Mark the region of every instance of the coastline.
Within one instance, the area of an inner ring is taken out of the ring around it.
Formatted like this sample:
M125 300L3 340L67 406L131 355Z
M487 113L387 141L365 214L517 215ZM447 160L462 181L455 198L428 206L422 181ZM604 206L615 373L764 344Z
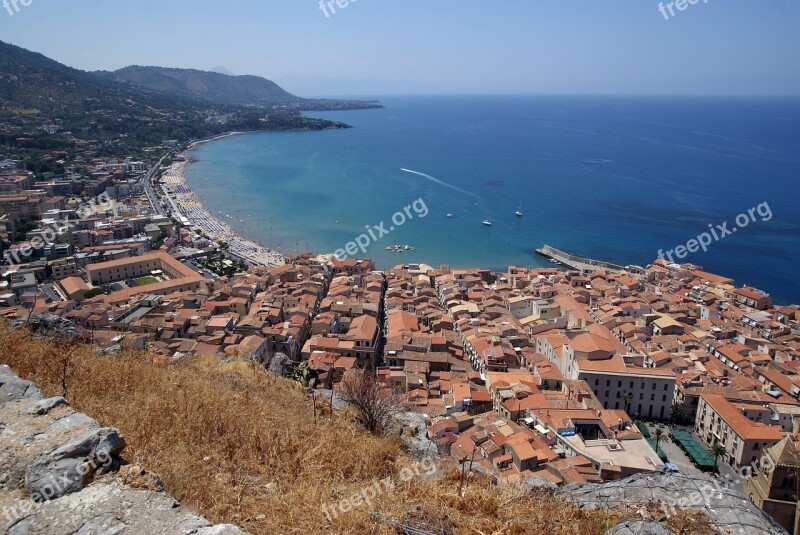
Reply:
M214 241L224 241L227 245L227 253L248 263L258 265L270 267L276 267L286 263L285 256L258 243L245 238L231 228L224 220L213 215L202 203L189 186L186 176L185 168L189 161L174 162L162 175L162 187L170 202L178 211L177 215L188 220L191 225L201 229L205 235ZM239 131L192 143L189 148L204 142L240 134ZM221 214L228 218L233 219L230 214Z
M187 152L202 144L244 134L249 133L244 131L234 131L214 136L194 141L189 144L185 152Z
M547 186L549 197L560 198L572 191L565 177L574 177L585 188L576 202L581 211L567 218L536 195L517 188L524 184L522 168L513 158L503 165L485 164L480 157L461 165L457 158L436 159L441 143L425 145L428 133L443 131L435 126L439 117L422 101L413 100L392 105L402 112L385 135L386 118L373 114L361 114L357 122L348 113L332 116L357 125L358 138L347 132L309 141L306 151L301 137L272 163L289 165L305 174L300 184L336 208L296 218L283 206L275 206L283 221L292 221L285 230L269 224L271 216L252 214L262 225L244 228L236 222L228 222L240 232L286 253L293 251L285 243L309 242L304 247L311 251L332 251L359 233L366 223L375 223L387 218L397 207L387 202L372 204L365 193L353 201L355 216L336 188L315 187L318 175L336 175L343 188L354 187L351 176L376 174L386 178L371 182L384 198L385 186L399 167L415 167L440 178L464 180L467 188L479 191L484 199L478 208L471 202L450 202L447 191L413 177L398 177L396 187L415 187L414 193L423 194L433 213L422 226L408 225L395 241L415 246L415 254L391 256L380 247L373 247L364 254L383 270L410 261L501 269L509 265L551 265L531 252L545 242L578 254L622 264L646 265L655 259L658 247L686 241L683 234L694 235L696 226L723 220L746 206L733 197L721 203L689 181L685 181L692 197L677 199L669 209L655 207L645 194L651 187L668 195L670 181L658 186L662 171L653 171L656 178L645 180L635 173L644 166L636 152L620 151L604 146L598 148L579 136L570 155L562 157L554 141L537 148L540 158L531 163L533 184L554 182ZM788 239L793 221L784 219L783 223L748 234L740 233L711 254L688 259L704 268L769 291L778 303L793 303L799 300L789 288L779 245ZM221 220L218 210L235 215L236 204L224 188L215 187L207 198L204 176L214 176L224 183L227 179L225 167L214 166L215 155L226 156L228 143L242 151L233 163L247 160L251 142L240 138L226 142L223 135L209 138L220 141L220 150L211 145L192 144L200 152L189 155L211 161L197 163L187 181ZM339 173L346 168L345 158L319 158L313 161L320 173L312 173L303 167L313 153L342 154L357 140L365 152L390 146L391 165L380 165L347 176ZM480 136L456 135L447 147L456 155L478 153ZM472 124L495 125L494 119L465 113L449 120L459 126ZM602 184L624 179L627 193L619 199L606 196ZM741 191L748 191L746 173L725 168ZM300 190L286 187L286 204L298 210ZM508 135L509 146L516 151L527 143L513 128ZM528 209L521 220L510 215L520 200ZM591 217L604 217L604 232L585 222ZM476 230L463 240L459 225L473 225ZM538 112L544 106L534 100L522 108ZM775 198L773 209L785 215L789 209ZM493 219L494 228L478 227L483 216ZM717 145L698 135L694 143L711 143L707 150L718 150ZM403 141L414 128L421 128L413 143ZM769 262L779 269L758 269L751 266ZM602 159L619 163L598 166L587 163ZM763 247L763 240L775 240L775 247ZM272 146L276 139L268 135L262 142ZM447 212L455 213L453 221L443 217ZM634 124L630 134L643 134ZM543 135L551 128L546 125L540 129ZM467 153L456 141L471 149ZM776 176L783 172L783 167L777 167ZM254 138L253 147L263 143ZM697 212L699 205L709 212Z

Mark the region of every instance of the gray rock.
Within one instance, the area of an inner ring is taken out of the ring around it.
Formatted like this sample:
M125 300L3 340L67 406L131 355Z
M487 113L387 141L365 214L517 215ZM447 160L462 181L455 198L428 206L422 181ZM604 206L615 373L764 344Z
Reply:
M45 457L39 459L27 468L25 475L25 489L37 502L58 498L81 489L96 471L107 471L113 462L113 457L125 447L125 442L118 430L111 428L101 428L88 431L62 445Z
M275 353L269 361L268 370L273 376L284 377L288 374L289 367L294 363L286 354L278 352L280 353Z
M397 431L405 443L408 451L418 458L439 459L439 453L437 445L427 438L427 429L428 423L424 415L413 412L406 412L399 414L396 418Z
M63 432L67 430L73 430L78 428L82 428L82 432L90 428L96 428L100 426L97 421L82 413L72 412L60 418L54 418L47 430L47 433L51 434L55 434Z
M623 521L607 531L605 535L675 535L673 531L656 521L647 521L640 520L636 521Z
M102 428L89 431L80 436L66 443L51 453L51 456L56 459L60 459L72 457L107 457L113 454L119 453L125 446L125 441L121 434L118 430L111 428Z
M42 502L61 497L65 495L79 490L84 487L88 474L88 469L83 459L69 458L56 459L49 457L38 460L32 465L27 468L25 476L25 488L34 501Z
M45 397L38 386L31 382L21 379L13 374L0 375L0 404L19 399L41 399Z
M74 535L122 535L128 527L125 523L119 521L111 513L93 518L84 523L81 527Z
M333 401L332 403L334 412L348 408L350 405L344 399L341 393L334 391L333 396ZM330 404L331 400L331 389L317 388L314 391L318 399L324 400L326 406Z
M146 535L160 534L243 535L242 531L231 525L214 526L199 513L178 508L174 499L162 491L157 479L140 469L137 477L126 479L114 472L98 475L104 468L116 467L125 442L118 430L100 427L94 419L73 410L62 398L43 399L36 386L20 379L6 366L0 366L0 387L5 395L0 402L0 533L15 535Z
M227 524L223 524L209 527L201 528L195 533L198 535L244 535L246 534L237 527L233 525Z
M100 533L107 535L115 534L134 535L216 533L227 535L241 535L241 531L204 532L199 530L213 527L209 521L196 512L184 512L175 507L175 500L165 493L130 489L116 477L106 476L77 492L40 504L33 504L33 508L26 508L27 513L14 526L17 531L13 531L5 517L0 514L0 533L13 533L17 535L62 535L67 534L94 535ZM4 503L0 492L0 505Z
M67 401L61 396L44 399L38 402L34 408L35 414L39 415L43 415L49 413L53 409L59 406L68 405Z
M30 532L33 523L33 519L27 517L11 527L6 533L9 535L28 535Z
M64 339L69 342L76 341L88 341L90 337L89 333L82 327L76 325L70 321L54 314L37 312L31 314L29 319L27 316L19 319L12 324L12 328L27 328L36 335L48 338L60 339Z
M678 510L693 512L701 511L708 515L710 522L722 533L735 533L745 535L785 535L786 531L768 515L753 504L739 491L721 486L715 481L703 477L680 474L647 473L635 475L618 481L598 484L589 483L565 485L555 493L582 508L633 512L638 519L641 506L654 506L661 510L665 516L670 517Z
M530 492L534 490L540 490L544 489L554 491L557 489L557 485L550 481L538 475L531 475L513 484L524 492Z

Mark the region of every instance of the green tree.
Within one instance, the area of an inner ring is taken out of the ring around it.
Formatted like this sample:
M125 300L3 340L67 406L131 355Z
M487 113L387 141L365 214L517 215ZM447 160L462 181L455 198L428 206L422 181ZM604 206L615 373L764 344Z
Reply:
M727 450L719 442L715 442L715 444L711 447L710 452L714 460L714 470L718 473L718 461L721 456L725 456L727 454Z
M653 439L656 445L656 454L661 456L660 449L660 442L664 440L665 436L664 432L661 428L657 428L653 435Z
M671 407L671 420L673 427L678 421L678 423L683 421L684 408L683 405L677 402L674 402Z
M632 394L631 393L627 391L623 393L622 398L624 403L625 411L625 412L629 414L630 412L630 407L629 403L632 398Z

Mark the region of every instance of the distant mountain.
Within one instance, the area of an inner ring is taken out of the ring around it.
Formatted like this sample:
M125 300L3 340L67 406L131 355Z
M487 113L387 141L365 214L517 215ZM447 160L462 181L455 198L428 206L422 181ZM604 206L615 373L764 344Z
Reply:
M111 83L90 73L66 66L37 53L0 41L0 106L9 109L29 109L31 113L39 112L58 117L74 115L80 116L93 109L102 108L126 111L141 116L157 115L158 109L187 110L194 107L189 103L172 97L140 91L133 91L120 85Z
M302 111L339 110L378 108L382 107L377 101L322 99L309 99L298 97L286 91L274 82L261 77L250 75L237 76L224 72L213 72L188 69L131 66L112 72L102 71L95 74L107 80L148 91L152 91L181 98L196 100L217 105L270 109Z
M233 131L274 130L303 130L346 127L341 123L307 117L299 112L312 107L318 101L306 101L284 91L272 82L256 77L234 77L213 73L188 74L181 70L132 68L126 70L132 78L138 75L150 84L117 81L113 73L100 75L71 68L37 53L0 41L0 152L11 154L21 150L70 149L74 139L104 143L109 152L112 141L118 154L126 154L126 147L159 144L164 139L191 140ZM273 102L276 108L252 107L256 105L226 104L221 96L227 88L231 93L230 102L251 99L259 103ZM369 104L333 100L319 102L331 109L350 109ZM213 80L205 98L199 97L204 80ZM209 95L224 102L210 102ZM156 84L158 71L165 72ZM179 91L181 79L187 89Z
M184 98L190 98L220 104L242 106L270 107L295 103L301 99L289 93L270 80L256 76L232 76L227 74L189 69L131 66L112 72L103 72L97 73L107 79Z

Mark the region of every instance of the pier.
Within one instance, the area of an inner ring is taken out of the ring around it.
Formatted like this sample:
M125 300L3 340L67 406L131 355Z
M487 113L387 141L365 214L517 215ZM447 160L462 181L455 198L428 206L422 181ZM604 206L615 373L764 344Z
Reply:
M591 272L602 269L619 272L626 272L634 274L644 274L644 268L637 266L624 266L604 261L587 258L560 250L548 245L544 245L543 247L535 250L537 254L553 259L570 268L578 270L584 273Z

